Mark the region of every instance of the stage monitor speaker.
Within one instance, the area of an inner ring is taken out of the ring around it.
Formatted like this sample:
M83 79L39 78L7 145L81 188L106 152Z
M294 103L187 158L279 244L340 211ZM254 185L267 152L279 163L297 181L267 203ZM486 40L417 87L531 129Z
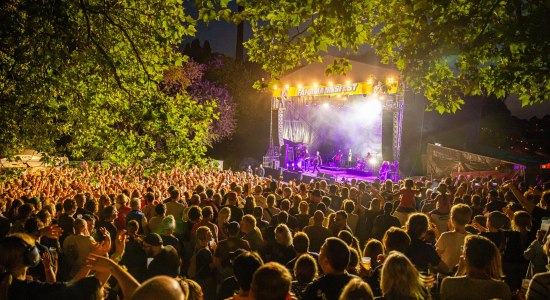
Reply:
M281 174L282 170L280 169L269 168L265 168L265 177L271 176L272 179L277 180Z
M383 111L382 118L382 157L384 161L393 161L393 112L389 111Z
M335 184L336 180L337 179L333 176L335 175L327 174L323 174L325 175L323 179L329 184Z
M283 171L283 181L286 182L290 182L288 181L293 180L296 182L301 182L301 173L287 171Z
M306 183L310 183L312 179L313 180L318 180L318 178L314 176L306 175L302 175L302 182Z

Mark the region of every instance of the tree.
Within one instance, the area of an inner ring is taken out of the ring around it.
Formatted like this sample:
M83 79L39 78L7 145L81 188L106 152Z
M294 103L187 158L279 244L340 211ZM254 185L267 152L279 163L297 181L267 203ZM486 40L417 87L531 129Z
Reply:
M340 1L326 0L312 1L268 0L246 1L236 1L245 8L241 13L232 15L235 22L245 19L252 23L253 37L245 43L250 60L261 63L276 78L285 72L303 63L321 60L321 54L327 52L329 45L354 53L362 46L371 46L385 63L395 64L402 73L407 86L426 95L430 102L429 109L435 109L440 113L457 111L464 102L464 95L494 95L502 100L509 94L517 94L524 105L547 101L550 94L550 30L550 2L546 0L521 1L483 0L476 1L380 0L365 1L345 0ZM228 15L225 0L216 5L202 5L199 12L203 19ZM342 73L351 68L347 59L338 59L326 71Z
M235 169L240 169L243 159L252 157L257 158L263 156L266 152L269 142L269 127L271 108L270 93L256 90L252 87L254 82L268 76L257 64L249 63L242 63L228 57L218 56L208 63L210 66L205 74L205 78L209 80L222 83L229 91L236 105L235 118L236 116L236 127L230 139L227 139L213 146L208 152L208 154L224 160L224 166L229 166Z
M205 104L213 101L216 105L214 111L216 116L209 128L207 140L213 143L219 142L224 139L230 138L235 130L236 126L235 114L236 106L227 88L220 82L208 80L204 74L213 68L218 69L223 66L217 62L217 59L213 59L206 64L200 64L192 60L179 67L174 67L165 72L162 88L167 94L187 93L195 101L200 104Z
M215 103L209 100L199 103L184 93L171 94L163 92L159 87L165 71L174 66L181 66L187 58L172 49L185 37L195 33L194 20L185 14L181 0L112 1L83 0L75 1L49 1L7 0L0 3L0 129L0 154L8 156L23 148L32 148L52 154L67 154L74 158L108 159L125 165L148 157L158 162L200 163L207 148L209 126L214 116Z

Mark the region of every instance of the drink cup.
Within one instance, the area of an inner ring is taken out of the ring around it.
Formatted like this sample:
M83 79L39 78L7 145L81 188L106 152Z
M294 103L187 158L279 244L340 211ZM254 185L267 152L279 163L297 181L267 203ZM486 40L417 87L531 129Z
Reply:
M366 270L370 270L371 268L371 257L362 257L361 262L362 267Z

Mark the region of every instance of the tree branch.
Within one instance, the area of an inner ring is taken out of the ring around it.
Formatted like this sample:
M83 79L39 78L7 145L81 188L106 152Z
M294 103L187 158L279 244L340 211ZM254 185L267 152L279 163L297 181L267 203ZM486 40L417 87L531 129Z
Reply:
M105 12L100 12L111 24L120 29L130 44L140 65L145 73L149 81L150 81L154 82L158 84L158 82L154 81L151 77L151 76L146 69L145 65L137 48L134 42L125 28L121 25L117 23Z

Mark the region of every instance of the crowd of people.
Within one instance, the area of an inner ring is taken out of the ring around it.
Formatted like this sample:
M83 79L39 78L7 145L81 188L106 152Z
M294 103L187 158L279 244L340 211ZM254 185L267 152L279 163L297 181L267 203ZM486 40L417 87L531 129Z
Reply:
M548 237L550 192L543 182L530 186L518 178L507 181L490 178L449 178L430 180L424 178L367 182L353 180L349 182L330 184L323 180L302 183L238 172L196 167L185 170L151 171L140 166L126 168L100 165L85 165L78 167L49 168L5 178L0 187L0 299L260 299L264 300L313 299L550 299L550 273L547 269L550 252L550 241Z

